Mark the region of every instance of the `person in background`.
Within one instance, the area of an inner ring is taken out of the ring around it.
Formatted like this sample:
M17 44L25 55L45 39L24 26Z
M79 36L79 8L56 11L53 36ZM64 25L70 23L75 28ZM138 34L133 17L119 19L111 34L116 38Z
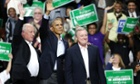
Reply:
M112 23L113 26L112 29L110 30L109 37L110 40L115 42L117 41L117 32L116 32L118 27L118 23L120 19L126 19L127 18L126 15L123 13L122 4L120 1L116 1L114 5L114 11L113 12L107 13L107 25L108 23ZM106 30L108 30L108 27L107 28ZM107 26L108 26L108 25Z
M67 8L66 6L66 14L64 22L64 33L63 34L65 38L65 35L69 34L73 37L71 37L74 42L75 38L74 35L75 37L75 29L74 25L73 25L70 17L70 13L74 8L72 6L68 6Z
M127 11L125 12L126 16L131 17L132 17L136 18L140 16L140 11L139 13L137 9L137 5L135 1L136 0L128 0L127 3Z
M40 27L42 22L43 10L41 8L37 7L36 7L33 12L33 19L28 22L30 23L35 27L36 33L33 41L33 45L40 54L41 54L41 42L39 30Z
M136 57L134 56L136 56L138 51L140 51L140 21L134 29L133 41L134 43L132 44L134 44L133 48L134 60L135 61L136 61Z
M110 56L110 59L108 63L105 68L105 70L120 70L125 68L125 66L121 57L119 54L113 54L111 58Z
M103 21L102 26L98 32L97 28L97 24L96 23L92 23L87 25L88 37L88 42L92 43L91 44L95 45L99 48L100 56L102 62L104 65L104 58L103 51L104 53L103 47L103 43L106 29L107 15L107 11L113 8L114 5L113 5L109 7L106 7L104 11L106 11L104 13L104 17Z
M65 72L66 84L106 84L106 80L104 74L103 65L100 58L99 53L98 47L97 47L93 45L89 45L87 44L88 42L88 34L86 30L82 27L78 27L76 30L76 34L75 34L77 39L77 43L68 49L66 53L65 62Z
M12 54L7 55L9 56L10 60L9 61L6 69L0 73L0 84L4 84L10 77L11 66L12 62L12 58L13 58Z
M109 34L112 29L112 25L113 27L112 23L109 23L108 26L108 30L105 36L105 40L107 43L111 51L111 55L116 53L120 54L121 57L126 67L128 66L130 62L129 57L129 53L133 46L132 34L131 33L127 35L123 34L118 34L117 37L118 41L116 42L113 41L109 39Z
M140 51L138 51L136 57L137 58L135 62L134 60L133 64L132 62L130 66L133 70L134 74L134 84L140 84Z
M73 46L74 42L73 42L71 34L66 34L64 37L64 39L68 42L69 46L69 47Z
M8 13L8 18L5 25L5 29L6 33L5 42L10 42L11 43L13 39L14 29L15 29L15 25L18 19L18 17L16 13L16 10L13 8L9 8Z
M87 25L88 37L88 43L89 41L92 45L96 45L99 49L100 53L100 57L102 61L103 65L104 64L104 60L103 51L104 53L103 48L103 44L105 33L105 27L102 27L100 31L101 32L97 32L97 24L96 23L92 23Z

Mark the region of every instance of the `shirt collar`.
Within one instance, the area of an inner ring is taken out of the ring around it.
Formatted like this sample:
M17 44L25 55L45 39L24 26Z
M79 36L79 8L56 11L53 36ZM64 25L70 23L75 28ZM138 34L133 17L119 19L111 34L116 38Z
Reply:
M26 40L24 41L28 44L32 44L33 43Z
M61 38L57 40L62 41L62 39L63 41L62 36L59 37Z
M78 44L81 50L82 49L87 49L87 44L86 47L81 46L79 43Z

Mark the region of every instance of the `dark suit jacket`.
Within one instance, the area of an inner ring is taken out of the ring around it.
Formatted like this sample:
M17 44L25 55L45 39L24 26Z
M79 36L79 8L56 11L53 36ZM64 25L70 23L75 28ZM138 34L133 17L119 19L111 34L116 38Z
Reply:
M65 70L66 84L86 84L86 72L85 68L84 63L80 49L78 44L75 44L75 45L68 49L66 54L65 65ZM89 45L88 48L89 64L90 79L92 84L106 84L106 80L104 74L103 66L101 61L98 48L94 46Z
M18 21L15 27L13 40L12 45L12 51L13 57L12 68L11 75L12 73L12 78L17 79L29 79L31 77L30 74L29 69L28 71L27 65L30 59L30 53L31 55L30 49L28 45L25 41L21 35L23 23L23 21L19 20Z
M129 12L127 11L123 13L128 17L129 17ZM140 12L136 11L137 18L139 15L140 17Z
M55 60L57 60L57 74L58 82L59 84L63 84L63 79L64 77L63 72L64 74L63 70L63 66L64 56L66 55L64 55L57 57L57 45L58 39L52 31L50 31L49 27L48 20L47 20L43 18L42 20L42 24L40 30L40 34L42 49L42 54L40 58L40 70L39 77L42 79L48 79L51 75L53 73L54 69ZM63 42L66 50L68 48L68 44L64 39Z
M136 76L134 76L134 84L140 84L140 71L138 71ZM135 70L135 68L138 63L138 61L137 63L136 61L132 63L131 66L132 69Z
M110 63L108 62L105 68L105 70L113 70L112 65L113 67L112 63ZM120 68L123 69L125 68Z

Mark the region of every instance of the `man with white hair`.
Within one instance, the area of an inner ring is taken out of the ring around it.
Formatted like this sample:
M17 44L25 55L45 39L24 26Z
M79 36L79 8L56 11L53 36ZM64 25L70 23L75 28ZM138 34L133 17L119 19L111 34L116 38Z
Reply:
M40 83L38 81L39 65L38 59L38 55L35 49L32 45L32 42L34 38L35 34L35 29L33 25L29 23L25 23L22 28L23 21L20 20L23 19L23 18L25 11L23 11L23 7L19 4L20 16L18 21L15 27L14 35L12 45L12 51L13 57L12 68L11 75L13 80L13 84L36 84Z

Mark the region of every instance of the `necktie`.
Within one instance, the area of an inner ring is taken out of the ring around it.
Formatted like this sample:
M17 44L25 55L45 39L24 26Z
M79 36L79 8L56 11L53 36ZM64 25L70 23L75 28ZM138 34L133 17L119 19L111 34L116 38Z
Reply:
M131 16L134 17L133 13L131 13Z

